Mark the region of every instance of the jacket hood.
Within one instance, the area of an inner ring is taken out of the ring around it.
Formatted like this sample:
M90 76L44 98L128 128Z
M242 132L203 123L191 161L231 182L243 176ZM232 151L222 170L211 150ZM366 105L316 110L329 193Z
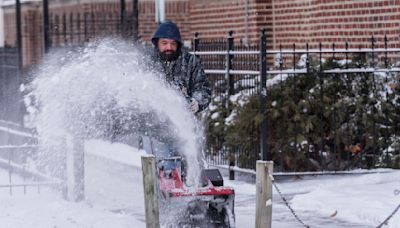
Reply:
M156 47L157 43L156 43L159 38L167 38L172 39L178 42L179 46L183 46L182 45L181 35L179 29L176 24L171 21L166 21L162 23L161 23L153 35L151 41L152 39L152 42Z

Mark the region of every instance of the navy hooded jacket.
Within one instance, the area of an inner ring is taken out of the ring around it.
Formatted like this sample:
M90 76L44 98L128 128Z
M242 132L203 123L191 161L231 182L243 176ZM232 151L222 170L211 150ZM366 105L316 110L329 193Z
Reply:
M178 27L173 23L168 21L161 24L152 37L152 41L154 45L154 49L152 55L152 60L155 64L155 70L164 74L165 76L165 80L172 85L180 89L185 97L189 99L195 99L199 104L199 111L203 110L208 107L211 97L211 90L210 85L200 60L194 55L189 53L187 49L182 45L181 36ZM157 45L157 40L160 38L166 38L173 39L179 43L177 52L179 53L178 59L171 61L166 61L161 58Z

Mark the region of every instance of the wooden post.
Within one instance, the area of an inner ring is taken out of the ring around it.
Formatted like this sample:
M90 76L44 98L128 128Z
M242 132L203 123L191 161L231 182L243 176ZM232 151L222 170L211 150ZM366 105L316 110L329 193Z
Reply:
M257 161L256 170L256 228L271 228L272 222L272 183L273 165L273 161Z
M78 137L73 137L72 140L67 141L67 148L68 146L67 153L67 199L71 201L78 202L84 200L85 196L84 191L84 140Z
M159 213L158 196L157 187L156 168L155 155L147 155L141 157L142 168L143 176L143 182L144 196L145 204L146 226L148 228L160 228L159 217Z

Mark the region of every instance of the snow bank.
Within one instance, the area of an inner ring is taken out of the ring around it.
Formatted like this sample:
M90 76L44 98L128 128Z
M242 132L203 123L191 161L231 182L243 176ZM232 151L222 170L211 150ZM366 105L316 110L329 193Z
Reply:
M400 202L400 196L394 194L395 191L400 189L400 171L385 173L370 174L356 177L331 179L317 183L313 186L308 185L310 193L295 195L292 201L293 207L297 210L310 211L314 212L316 216L329 217L335 214L335 218L351 222L376 226L382 222L396 207ZM396 214L389 222L388 227L395 228L400 227L400 214Z

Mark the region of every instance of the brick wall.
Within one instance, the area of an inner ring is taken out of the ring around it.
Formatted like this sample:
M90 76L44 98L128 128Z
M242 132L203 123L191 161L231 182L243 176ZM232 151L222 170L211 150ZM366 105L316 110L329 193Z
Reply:
M236 41L245 41L246 35L246 25L245 21L246 13L244 0L218 0L220 1L206 0L200 1L194 0L190 0L190 29L194 32L199 32L201 38L213 38L226 37L229 31L233 30ZM247 21L247 36L250 42L257 42L259 35L260 28L271 24L271 0L264 1L248 0Z
M120 16L120 8L119 1L113 0L105 0L101 1L82 1L80 5L74 1L50 1L49 7L50 11L50 29L52 33L60 33L51 37L53 45L61 45L66 41L76 43L82 42L84 33L83 22L85 13L89 20L95 18L98 22L88 25L88 33L92 33L96 35L112 35L117 33L117 26L115 25ZM41 3L30 3L22 4L22 9L23 63L26 68L40 61L43 50L42 21L41 20L42 12ZM186 0L166 0L166 18L175 21L181 29L183 40L190 41L193 36L190 32L189 23L189 2ZM139 3L139 35L144 41L149 41L157 25L155 21L155 13L154 0L141 0ZM14 6L5 7L5 45L10 46L15 46L15 32L15 13ZM65 19L67 26L65 26L68 34L71 29L75 33L80 32L82 37L73 37L68 35L63 35ZM132 1L126 1L126 10L128 15L132 13ZM108 21L110 26L105 28L101 27L101 21ZM82 23L79 28L76 24L78 14ZM73 27L69 26L73 20ZM103 17L104 13L108 15Z
M176 22L180 29L181 35L183 40L189 41L193 38L194 34L193 30L190 29L189 6L189 0L165 0L165 18ZM153 33L157 27L155 20L155 4L154 0L145 0L139 2L139 34L142 39L148 41L150 40Z
M291 48L294 42L301 49L307 41L313 49L321 42L326 46L335 41L340 48L347 40L352 47L369 47L370 38L373 34L381 42L385 33L390 40L389 47L400 47L400 0L281 0L247 0L248 4L247 35L251 45L258 43L259 32L261 28L267 28L268 48L279 48L279 44L286 48ZM180 28L184 40L191 41L195 32L199 32L201 38L219 38L227 36L228 31L233 30L236 42L244 41L246 36L245 12L245 0L166 0L166 18L176 22ZM23 22L23 39L24 65L28 66L39 61L43 49L42 45L41 2L24 3L22 8ZM118 18L120 8L118 0L100 0L64 1L51 1L50 8L52 18L58 17L60 24L64 13L68 19L71 14L75 15L80 14L82 19L84 13L92 13L96 16L98 12L109 12L111 18ZM156 28L154 0L139 0L139 36L144 40L148 41ZM5 43L9 46L15 46L15 21L14 6L5 7ZM126 7L128 14L131 13L132 2L126 0ZM117 28L108 28L105 34L114 34L112 30ZM96 27L96 32L104 29ZM61 29L59 25L52 25ZM63 42L61 39L56 42Z
M285 47L290 47L292 43L299 43L309 42L311 46L317 47L319 42L328 43L336 42L341 47L347 40L354 47L362 47L369 46L371 36L374 35L379 41L383 40L385 33L391 41L390 46L395 46L399 47L400 23L400 0L351 0L353 1L340 0L274 0L272 4L273 12L272 20L273 28L273 47L277 48L281 44Z
M42 54L42 46L43 38L42 40L41 19L41 15L38 13L41 6L37 3L29 3L24 5L21 9L22 20L22 27L21 25L22 33L22 44L23 62L25 67L39 61ZM13 7L5 8L4 17L5 25L4 29L5 37L5 46L15 47L16 43L15 11Z
M104 1L89 2L82 4L77 4L73 2L66 6L60 3L50 5L50 10L54 17L58 15L60 17L64 14L69 14L72 12L75 14L80 13L83 19L83 14L86 13L92 14L93 12L95 19L98 15L98 13L103 13L105 12L113 15L113 20L119 18L120 12L119 0L102 0ZM175 21L180 28L184 40L190 40L191 38L189 27L189 2L186 0L166 0L166 18ZM142 40L149 41L157 25L155 21L155 4L154 0L139 0L139 35ZM126 11L129 17L132 12L132 2L126 0Z

